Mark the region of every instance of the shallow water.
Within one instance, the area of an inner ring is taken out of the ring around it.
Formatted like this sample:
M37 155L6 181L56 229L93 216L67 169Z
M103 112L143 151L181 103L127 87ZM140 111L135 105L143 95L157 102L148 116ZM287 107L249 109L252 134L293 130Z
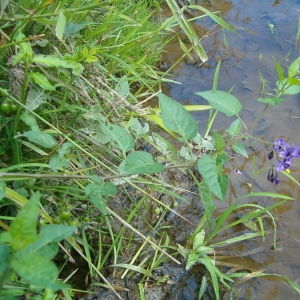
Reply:
M260 97L261 83L258 72L259 68L271 89L275 87L276 73L273 61L273 56L284 66L288 66L299 54L299 48L296 43L296 38L300 5L300 1L294 0L237 0L227 1L210 1L201 1L203 6L213 11L221 11L223 18L232 25L242 29L238 30L239 36L227 32L228 49L224 46L222 34L214 29L202 41L210 59L205 63L182 60L173 71L175 75L172 79L183 84L166 84L163 88L163 92L184 104L206 104L205 100L195 95L193 92L211 90L216 64L222 60L218 86L218 90L229 91L234 85L233 94L243 103L243 110L241 116L244 122L249 126L265 106L255 100ZM265 245L264 249L254 254L239 258L239 262L249 267L255 267L269 273L280 274L288 277L300 285L300 262L298 258L300 243L300 188L282 175L280 185L276 186L267 181L268 168L257 176L253 183L253 191L266 191L285 194L294 197L295 201L289 202L273 211L278 227L278 251L274 252L271 248L271 236L265 244L260 240L253 240L237 246L231 246L228 250L229 254L235 257L250 250L254 250ZM284 96L287 100L281 103L278 108L272 107L265 113L252 132L254 136L271 143L278 137L283 137L291 144L300 145L300 96ZM249 160L239 157L226 166L225 170L231 176L232 182L228 194L227 205L248 192L252 171L251 160L256 157L255 170L266 168L273 163L268 161L267 156L271 149L262 143L256 142L249 151ZM236 287L240 291L236 299L257 299L261 300L274 299L299 299L300 295L285 283L273 277L266 279L252 279ZM196 299L199 287L197 277L192 275L184 283L185 287L182 299ZM183 54L175 42L167 49L169 53L164 59L166 63L175 61ZM201 36L214 26L214 22L208 19L195 22L194 28ZM223 117L220 113L212 129L224 130L236 119ZM199 124L199 132L204 135L206 126L206 112L193 114ZM296 158L291 169L291 174L300 182L300 158ZM265 207L278 200L260 197L253 201ZM237 167L243 172L240 176L233 175L231 171ZM273 33L270 28L269 24L273 25Z

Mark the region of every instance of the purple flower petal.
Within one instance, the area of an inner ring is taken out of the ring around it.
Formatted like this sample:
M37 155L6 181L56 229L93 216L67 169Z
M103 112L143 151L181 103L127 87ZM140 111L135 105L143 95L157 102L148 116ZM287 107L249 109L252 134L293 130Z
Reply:
M274 154L273 149L268 155L268 159L271 160L274 156Z
M277 161L276 167L276 171L284 171L290 167L291 166L290 161L284 162L286 161Z
M279 138L281 139L275 140L273 144L274 144L273 149L278 153L279 157L286 157L286 156L288 153L288 151L290 148L289 144L286 143L283 138Z

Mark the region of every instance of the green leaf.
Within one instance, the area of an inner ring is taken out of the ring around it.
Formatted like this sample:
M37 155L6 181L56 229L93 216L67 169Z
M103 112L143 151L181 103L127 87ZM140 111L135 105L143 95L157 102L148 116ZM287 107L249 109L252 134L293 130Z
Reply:
M5 197L6 189L6 183L4 182L0 182L0 201Z
M90 63L98 61L98 60L97 56L93 55L96 54L96 48L91 48L89 51L87 47L84 47L82 52L84 56L85 57L87 62Z
M291 85L288 83L288 79L285 79L285 80L281 82L277 82L277 87L279 91L282 91L282 94L287 95L295 95L299 93L300 93L300 86L296 85Z
M220 299L219 291L219 287L218 280L216 273L217 268L213 263L212 261L207 255L203 254L203 258L200 258L199 261L200 262L206 267L210 274L215 294L215 299L218 300Z
M241 127L241 121L238 119L234 121L226 131L227 132L232 136L236 136L240 133Z
M62 13L61 12L58 16L57 25L56 23L55 33L58 38L58 39L62 39L63 37L65 27L66 23L66 18L64 14Z
M206 231L202 230L196 234L194 238L193 245L193 250L197 253L199 253L199 249L203 244L205 236L205 232Z
M219 198L219 199L224 200L220 185L219 186L218 179L216 161L216 159L207 154L199 158L198 163L198 169L210 191Z
M34 254L29 254L23 259L13 259L11 262L11 266L17 274L30 283L43 288L49 288L55 290L55 291L61 289L69 287L61 282L56 281L59 271L55 264L44 257Z
M187 262L185 268L187 270L189 270L193 265L199 261L198 258L199 260L198 255L199 257L198 253L197 253L193 251L191 251L188 256Z
M39 251L44 247L51 243L54 243L55 245L62 240L70 236L74 233L75 228L74 226L70 226L54 224L51 224L43 226L42 225L40 233L35 241L29 244L21 250L18 253L17 257L19 258L26 259L26 255L29 253L35 253ZM48 257L49 253L47 255L48 259L52 259ZM55 247L51 246L53 251L54 252L53 248ZM39 252L41 256L41 254L43 252Z
M101 131L102 129L103 133L111 137L112 140L110 141L112 145L116 148L121 149L124 153L130 150L135 146L135 142L134 138L130 135L126 129L117 125L113 124L111 124L105 125L104 123L100 123Z
M280 103L285 100L286 100L286 99L278 97L274 97L272 98L258 98L257 101L265 104L269 104L273 106L278 107L279 103Z
M52 91L56 90L55 89L55 88L49 81L46 76L38 72L34 72L29 74L29 76L33 79L35 83L39 85L42 89Z
M234 96L228 93L223 91L213 90L208 90L210 91L200 92L196 92L195 94L200 96L207 100L212 107L217 110L224 113L228 117L236 115L242 110L242 105L238 99Z
M130 93L128 81L126 75L125 75L119 79L117 85L116 85L114 90L120 95L126 98L130 95Z
M22 120L23 121L30 127L32 131L37 132L35 131L39 131L39 127L36 120L35 116L27 112L22 112L21 116L20 117Z
M57 155L53 155L50 159L49 164L51 168L54 172L57 172L59 170L64 170L69 168L69 163L67 159L61 156Z
M228 175L224 174L218 176L218 181L222 192L223 198L224 199L225 199L228 187L229 181Z
M119 168L122 173L129 174L151 173L158 173L162 171L164 167L161 163L154 162L153 158L151 154L143 151L137 151L129 154L126 158L124 162L123 161L119 167Z
M214 135L213 136L215 147L218 152L223 150L224 146L224 144L222 136L216 131L214 131Z
M198 185L199 189L199 195L204 208L205 213L208 220L210 220L213 213L216 207L214 203L214 198L212 193L204 181L203 181Z
M67 23L64 29L64 32L65 38L71 37L75 37L80 36L77 32L78 32L85 27L86 24L84 23L79 23L69 22L71 23Z
M56 146L57 145L57 141L55 139L52 135L48 134L38 131L27 131L23 133L22 136L27 137L30 141L46 148L52 148Z
M276 67L278 78L278 79L281 83L285 78L284 73L282 69L282 68L278 62L274 57L273 59Z
M45 65L49 67L57 67L70 68L74 68L74 64L72 64L68 62L67 61L51 55L47 55L37 54L33 57L32 62L39 63Z
M35 193L31 198L21 210L16 217L12 223L8 231L12 237L11 246L15 251L24 247L35 240L37 236L36 225L39 212L39 197L40 199L39 193Z
M148 123L144 123L144 125L141 124L137 118L134 118L132 124L130 125L130 129L134 131L138 135L146 134L149 130L149 125Z
M0 244L0 279L5 279L1 277L4 275L5 270L9 267L9 263L10 247L8 245L4 244Z
M44 90L37 87L36 88L32 88L28 91L25 104L28 109L33 111L41 105L41 104L46 102L48 97L44 92Z
M190 251L179 244L177 244L178 249L177 247L177 249L178 253L182 255L184 258L185 259L186 259L187 261L188 257Z
M240 154L245 157L248 158L247 152L245 148L244 144L243 144L240 142L236 142L232 147L232 148L236 153Z
M294 77L299 74L298 73L300 68L300 56L292 62L288 68L288 77Z
M219 153L217 156L216 160L216 164L217 166L222 165L228 162L228 156L223 152L224 153Z
M192 118L190 114L182 105L171 98L161 93L159 95L159 101L161 109L161 115L164 125L169 129L181 135L186 141L195 137L198 131L198 127L196 121Z

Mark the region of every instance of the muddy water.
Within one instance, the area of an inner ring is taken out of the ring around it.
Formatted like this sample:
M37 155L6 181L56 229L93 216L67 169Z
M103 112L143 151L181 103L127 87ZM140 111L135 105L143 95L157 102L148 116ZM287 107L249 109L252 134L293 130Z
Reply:
M218 89L227 91L234 86L233 93L243 104L243 110L241 116L246 124L250 125L265 106L255 100L260 96L261 84L258 71L260 69L267 82L271 91L276 81L276 73L273 61L273 56L285 67L299 55L299 49L296 44L296 38L300 5L300 0L230 0L201 1L203 6L213 11L221 11L223 18L231 24L239 28L239 36L227 32L228 49L224 46L222 33L213 28L214 22L208 19L202 19L194 24L194 28L200 36L207 34L202 41L210 59L204 64L198 61L182 60L173 71L174 76L172 79L183 84L168 84L164 86L163 91L182 103L187 104L207 104L204 100L194 94L194 92L212 89L212 82L216 64L221 59L222 63L219 78ZM267 182L267 168L255 178L252 187L252 191L269 191L293 196L295 201L287 203L273 212L278 226L278 251L274 252L271 248L271 238L265 243L265 248L254 254L240 257L237 261L246 266L264 270L268 273L280 274L288 277L300 285L300 188L282 175L280 185L276 186ZM287 101L280 104L278 108L271 108L265 113L252 132L253 135L270 142L279 137L283 137L291 144L300 145L300 96L286 96ZM256 159L255 170L270 166L267 155L271 148L257 142L249 150L250 157L248 160L238 157L226 166L226 170L231 177L232 183L229 189L227 204L231 203L249 191L252 170L251 161L255 155ZM300 299L300 295L287 285L273 277L266 279L253 279L235 287L240 291L235 299ZM251 250L259 249L263 245L261 240L254 240L228 249L229 254L236 257ZM199 287L199 281L193 272L184 283L186 293L183 299L196 299ZM175 42L169 48L165 59L166 63L175 61L183 54ZM214 125L214 129L218 130L227 128L234 119L223 117L220 113ZM207 119L205 113L197 113L193 116L198 120L200 133L204 134ZM300 158L297 158L291 169L292 175L300 182ZM265 207L274 203L275 199L257 198L255 202ZM231 174L232 169L237 167L243 172L238 176ZM247 198L247 202L254 201Z

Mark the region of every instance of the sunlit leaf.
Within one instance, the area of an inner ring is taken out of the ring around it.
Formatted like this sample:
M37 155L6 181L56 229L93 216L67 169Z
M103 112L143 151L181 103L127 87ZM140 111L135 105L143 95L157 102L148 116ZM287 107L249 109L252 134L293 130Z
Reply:
M232 148L236 153L240 154L245 157L248 158L248 155L245 147L244 144L243 144L240 142L236 142L232 147Z
M195 94L202 97L207 100L212 107L217 110L224 113L227 117L232 116L239 114L239 113L242 109L242 105L238 99L234 96L228 93L223 91L213 90L208 90L210 91L200 92L196 92Z
M234 136L238 135L241 129L241 121L238 119L236 120L230 125L229 129L225 130L232 136Z
M162 171L164 167L161 163L154 162L153 158L151 154L143 151L137 151L129 154L119 167L120 171L123 173L130 174L151 173L157 173Z
M159 95L159 99L161 110L161 115L164 125L169 129L179 134L186 140L192 139L196 136L198 131L198 127L196 122L188 112L182 105L171 98L161 93Z
M52 91L56 90L55 89L55 88L49 81L45 75L37 72L34 72L29 74L29 76L33 79L35 83L39 85L42 89Z
M33 56L32 62L39 63L45 65L49 67L57 67L70 68L74 68L74 65L70 63L65 60L59 58L52 55L47 55L37 54Z
M205 232L206 231L202 230L196 234L194 238L193 245L193 250L195 250L198 254L199 252L199 246L200 248L203 244L205 236Z
M61 12L58 16L57 25L56 23L55 33L58 38L58 39L62 39L63 37L65 27L66 23L66 19L65 15Z

